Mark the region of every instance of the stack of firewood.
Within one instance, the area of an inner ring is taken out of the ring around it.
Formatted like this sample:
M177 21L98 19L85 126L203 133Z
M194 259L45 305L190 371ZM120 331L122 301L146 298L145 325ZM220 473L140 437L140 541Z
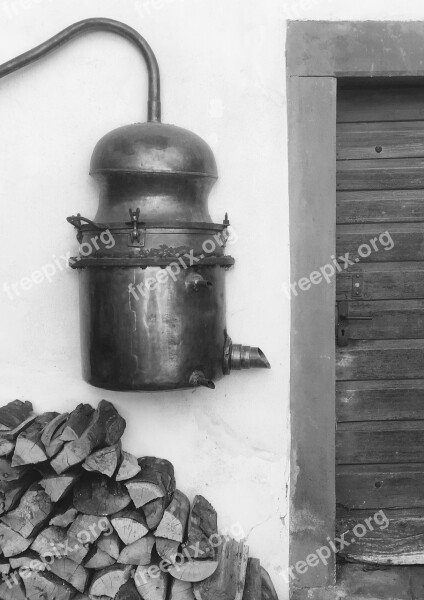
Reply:
M175 487L174 468L168 460L151 457L136 458L121 449L121 440L126 424L111 403L102 400L95 411L89 404L81 404L70 414L47 413L34 417L30 402L14 401L0 409L0 573L0 600L110 600L259 600L277 600L270 578L257 559L248 558L248 549L245 544L218 533L216 512L204 496L196 496L191 507L188 498Z

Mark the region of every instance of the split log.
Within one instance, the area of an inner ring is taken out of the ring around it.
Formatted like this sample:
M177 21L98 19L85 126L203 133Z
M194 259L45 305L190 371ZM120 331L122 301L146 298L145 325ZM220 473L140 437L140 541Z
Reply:
M1 521L6 525L24 537L27 538L35 534L36 532L50 516L53 511L54 507L49 497L43 489L38 483L34 483L25 493L20 500L17 508L1 517Z
M168 570L169 574L176 579L187 582L191 582L194 583L203 581L211 577L217 569L218 565L218 561L207 560L193 560L191 559L183 563L179 562L170 566Z
M4 430L0 431L0 439L9 440L16 440L18 436L30 426L32 425L38 416L34 415L29 417L24 421L11 430Z
M0 600L26 600L25 589L21 578L17 572L14 572L9 575L3 579L3 580L0 584Z
M56 526L64 528L68 527L75 519L78 513L76 509L71 505L67 501L61 505L61 506L57 508L57 511L54 517L49 521L49 525Z
M65 557L63 558L59 558L53 561L49 566L51 572L62 580L66 581L78 591L82 593L85 591L89 576L89 572L84 567L73 562L70 558Z
M50 443L45 449L47 455L50 460L55 456L62 450L64 446L64 442L60 439L60 435L65 428L67 422L64 422L58 429Z
M73 487L80 477L82 473L77 469L71 469L62 475L57 475L53 469L49 468L43 471L44 475L42 480L39 482L52 502L56 503L63 499L66 495Z
M114 531L111 533L107 532L100 537L97 542L97 548L108 554L110 556L117 562L120 552L120 540L118 534Z
M28 472L28 466L12 467L11 460L4 458L0 458L0 487L13 481L19 480L24 474Z
M27 600L71 600L75 595L75 589L66 582L54 575L48 572L32 571L29 577L23 578Z
M59 438L64 442L68 442L76 440L84 433L88 426L94 413L94 409L88 404L79 404L70 414L65 428Z
M107 518L86 514L81 514L76 519L68 530L68 536L71 538L75 538L84 544L91 544L97 541L98 539L104 532L112 530L111 524Z
M82 465L84 469L90 472L97 472L112 478L118 466L121 452L121 444L119 441L117 444L98 450L89 456Z
M214 600L219 597L222 600L242 600L245 581L248 557L248 546L240 542L230 539L226 539L219 547L218 554L218 567L212 575L206 580L195 584L193 589L196 600ZM204 561L193 561L196 563Z
M112 516L111 522L115 530L124 544L129 545L146 535L149 531L144 516L141 511L133 510L124 510Z
M60 439L57 443L57 439L59 435L63 430L68 418L68 413L63 413L65 414L60 414L47 424L44 428L41 435L41 441L46 451L46 455L50 458L63 447L64 443Z
M148 566L139 566L134 576L134 580L139 594L143 600L165 600L167 596L167 591L169 579L169 575L162 570L156 565L153 564Z
M178 490L175 490L172 501L165 510L164 515L155 533L156 536L170 540L173 540L182 543L184 540L190 507L190 503L188 499L183 493Z
M131 566L115 565L100 572L94 576L90 589L90 594L94 596L106 596L110 598L115 598L120 588L129 580L131 573Z
M81 564L85 558L89 550L88 544L84 544L75 537L69 536L66 530L62 528L54 526L50 526L41 532L35 539L30 548L42 556L46 556L53 555L57 557L67 557L77 564Z
M0 438L0 457L4 457L9 456L13 453L15 446L15 442L7 439Z
M171 564L175 563L180 553L180 543L176 541L162 538L156 538L156 550L158 554L162 559L167 561Z
M184 551L194 558L200 558L204 559L209 558L214 559L216 554L215 549L211 546L210 539L216 537L218 532L217 525L217 513L211 504L201 495L196 495L194 499L192 508L189 520L187 536L187 542L184 547Z
M59 475L71 467L81 463L91 454L97 449L106 446L110 446L116 444L121 438L126 426L125 420L120 416L113 405L106 401L102 400L93 415L90 423L79 438L73 441L66 443L63 449L55 456L51 462L52 466Z
M118 482L113 481L105 476L98 474L85 474L78 482L74 488L74 506L80 512L91 515L105 516L117 513L127 507L131 500L124 486Z
M116 481L125 481L130 479L134 477L139 473L141 469L135 456L127 452L122 451L122 456L121 461L118 472L116 477Z
M271 579L267 571L261 566L261 583L262 597L261 595L262 600L279 600L275 589Z
M138 462L141 469L137 476L130 480L125 484L136 507L140 508L149 502L158 498L168 498L170 500L175 488L175 484L174 469L171 463L167 460L154 457L142 457Z
M154 536L150 534L124 547L118 558L118 563L122 564L140 566L145 566L151 564L152 560L152 553L155 542Z
M114 600L140 600L140 596L138 592L133 579L129 579L120 589Z
M14 429L29 418L33 409L31 402L25 401L15 400L0 408L0 424L9 430L13 430Z
M186 582L171 578L168 600L195 600L192 583ZM257 600L261 600L259 596Z
M38 534L31 545L31 549L39 555L42 556L42 555L52 553L56 556L66 556L66 546L65 542L67 537L67 533L65 529L54 526L49 526Z
M41 562L40 558L34 551L28 551L24 554L16 557L10 557L10 566L14 571L25 570L46 570L46 563Z
M46 461L48 458L45 452L45 449L41 439L43 429L54 419L59 415L54 412L49 412L43 414L36 418L32 424L21 433L17 438L14 452L12 460L12 466L17 466L31 464L35 464Z
M2 523L0 523L0 548L3 553L4 557L8 558L20 554L24 552L28 549L32 542L32 538L25 538L15 531Z
M90 569L99 570L103 570L108 567L113 566L117 561L107 553L100 549L96 546L93 546L88 553L84 564L86 568Z
M245 583L242 600L261 600L262 596L262 584L261 571L260 560L253 558L249 558L248 561L247 566Z
M39 477L35 471L28 471L23 477L16 481L12 481L8 484L2 484L0 487L0 515L12 510L17 506L22 497L33 483L37 481Z
M150 530L156 529L162 519L165 509L168 503L168 498L159 498L144 505L142 509L145 515L146 522Z

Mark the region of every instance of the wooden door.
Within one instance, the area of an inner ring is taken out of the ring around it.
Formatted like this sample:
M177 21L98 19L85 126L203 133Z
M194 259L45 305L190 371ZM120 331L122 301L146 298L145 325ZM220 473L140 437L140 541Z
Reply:
M351 561L395 565L424 564L424 88L357 87L339 90L337 136L337 256L345 259L339 261L337 279L337 307L339 319L336 368L337 430L336 437L338 532L353 531L358 524L365 526L366 533L360 536L349 534L350 543L339 554ZM388 525L383 528L371 521L366 522L380 511L388 518Z

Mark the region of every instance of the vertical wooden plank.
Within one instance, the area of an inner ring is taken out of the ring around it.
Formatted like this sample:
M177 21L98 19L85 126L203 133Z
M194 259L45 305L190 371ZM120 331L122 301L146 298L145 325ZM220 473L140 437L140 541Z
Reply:
M334 328L335 282L333 278L330 283L323 282L291 297L292 314L291 363L291 475L290 514L290 566L294 566L322 546L328 546L328 537L333 540L335 532L335 353ZM335 250L336 200L336 78L293 77L288 80L289 150L289 177L291 240L291 282L297 281L331 262L331 256ZM327 565L322 563L300 575L295 568L292 572L296 577L292 582L293 588L322 587L335 584L335 557L331 556Z

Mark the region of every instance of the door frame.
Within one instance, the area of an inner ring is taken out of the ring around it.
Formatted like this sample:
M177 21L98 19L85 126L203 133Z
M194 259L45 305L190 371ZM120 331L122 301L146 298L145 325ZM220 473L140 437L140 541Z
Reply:
M351 22L289 21L287 28L286 57L288 112L290 240L291 254L291 283L297 285L291 293L291 373L290 377L291 443L289 576L292 600L317 600L336 598L336 569L334 552L325 564L312 558L319 549L335 539L335 490L335 281L317 283L318 277L311 283L311 275L330 263L335 252L336 226L336 110L338 78L347 81L360 78L400 78L405 81L424 77L424 21L405 22L381 21Z

